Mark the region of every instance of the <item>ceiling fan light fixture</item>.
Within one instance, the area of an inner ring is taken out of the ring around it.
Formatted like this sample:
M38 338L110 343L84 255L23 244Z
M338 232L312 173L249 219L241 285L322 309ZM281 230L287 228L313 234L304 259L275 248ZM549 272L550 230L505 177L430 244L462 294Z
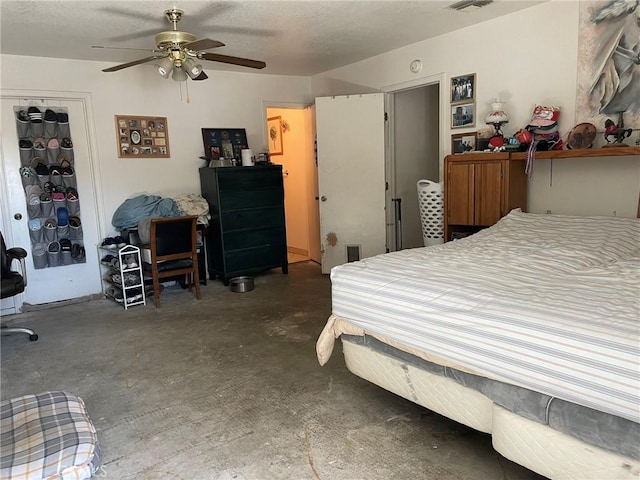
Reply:
M158 72L163 78L168 78L170 74L174 67L172 59L168 57L165 57L155 65Z
M186 81L188 77L187 78L187 74L183 68L174 68L173 70L172 79L175 81L179 82Z
M183 64L185 66L183 67L186 71L186 72L192 80L197 77L202 73L203 69L202 65L195 62L195 60L191 58L186 58Z

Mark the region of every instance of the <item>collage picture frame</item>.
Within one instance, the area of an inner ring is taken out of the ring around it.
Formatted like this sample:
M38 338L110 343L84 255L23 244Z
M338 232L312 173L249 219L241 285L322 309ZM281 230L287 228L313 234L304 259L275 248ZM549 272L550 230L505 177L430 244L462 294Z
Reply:
M143 116L133 116L115 115L116 140L119 158L170 158L170 153L167 117Z

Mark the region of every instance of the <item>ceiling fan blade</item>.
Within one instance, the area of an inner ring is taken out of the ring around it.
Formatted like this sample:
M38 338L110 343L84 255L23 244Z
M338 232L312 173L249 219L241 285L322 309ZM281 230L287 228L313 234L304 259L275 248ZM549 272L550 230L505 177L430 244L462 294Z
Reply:
M198 57L206 60L236 65L243 66L251 68L261 69L266 67L266 63L262 61L253 60L244 58L229 56L205 52L198 55Z
M206 38L204 38L184 45L185 49L196 51L206 50L219 47L225 46L224 43Z
M164 57L162 56L153 56L118 65L102 70L104 72L113 72L118 71L122 69L141 64L153 61Z
M198 76L192 79L192 80L197 81L205 80L209 78L203 70Z
M156 50L145 48L121 47L104 46L100 45L92 45L91 48L96 49L107 49L112 50L110 49L127 50L145 51L150 52L156 52Z

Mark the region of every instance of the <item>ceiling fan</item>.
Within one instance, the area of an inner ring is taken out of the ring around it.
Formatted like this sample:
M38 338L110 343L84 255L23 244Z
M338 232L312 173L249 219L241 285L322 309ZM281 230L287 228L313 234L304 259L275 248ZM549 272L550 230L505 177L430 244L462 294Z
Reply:
M173 30L158 33L155 37L156 49L150 50L155 53L152 56L107 68L101 71L106 72L113 72L137 65L155 61L158 73L166 79L171 74L174 81L185 81L188 77L194 80L204 80L208 78L198 60L205 60L224 63L258 69L265 68L266 62L206 52L204 50L225 46L224 43L206 38L198 40L196 36L190 33L178 31L177 26L184 12L174 8L164 11L165 16L173 26Z

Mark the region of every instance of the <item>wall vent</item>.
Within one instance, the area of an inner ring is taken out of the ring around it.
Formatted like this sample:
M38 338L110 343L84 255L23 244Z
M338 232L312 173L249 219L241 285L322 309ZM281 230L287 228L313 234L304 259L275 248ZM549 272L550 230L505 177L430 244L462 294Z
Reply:
M361 246L359 245L346 245L347 262L352 262L359 261L361 257Z
M464 11L468 9L468 11L476 10L477 9L491 4L495 0L460 0L448 6L448 8L459 11Z

